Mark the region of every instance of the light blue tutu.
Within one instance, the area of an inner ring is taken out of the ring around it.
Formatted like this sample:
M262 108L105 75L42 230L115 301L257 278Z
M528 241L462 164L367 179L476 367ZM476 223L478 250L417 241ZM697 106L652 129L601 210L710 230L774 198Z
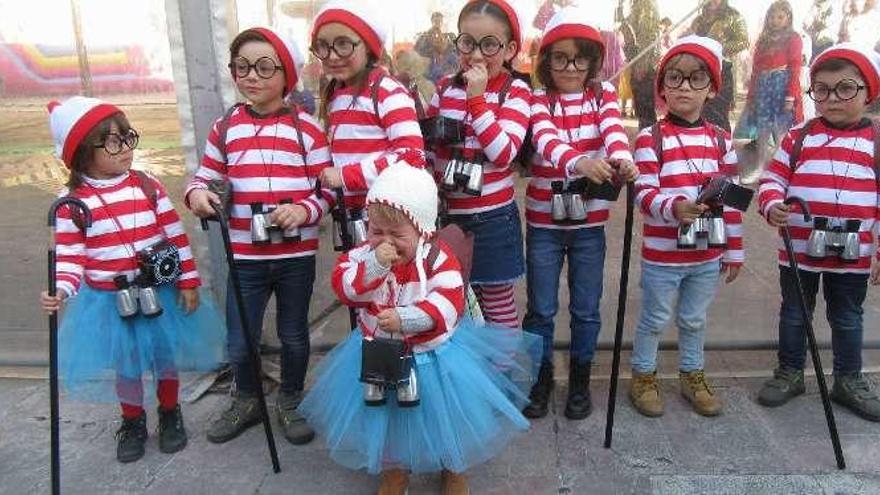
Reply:
M178 371L208 371L217 368L224 358L225 340L225 325L208 291L200 291L200 305L194 312L188 315L179 306L177 289L171 285L160 286L157 292L164 313L154 318L147 318L139 314L127 319L120 318L116 308L114 291L98 290L84 284L77 295L69 300L59 331L59 372L62 385L69 398L94 402L124 402L133 405L142 405L140 387L155 393L156 382L161 379L176 378ZM117 382L141 384L136 397L119 397L116 390ZM146 388L142 386L143 376L148 371L153 375ZM145 398L149 400L155 397L154 393L144 393Z
M505 448L511 437L529 429L529 421L519 412L528 401L527 395L540 360L541 340L517 329L477 326L468 318L460 323L451 339L432 351L416 354L415 359L421 404L407 408L398 407L394 391L389 391L386 406L368 407L363 400L363 385L360 381L362 335L358 329L327 355L317 368L316 382L298 408L309 422L325 438L332 460L352 469L364 469L374 474L390 468L403 468L415 473L447 470L462 472L493 457Z

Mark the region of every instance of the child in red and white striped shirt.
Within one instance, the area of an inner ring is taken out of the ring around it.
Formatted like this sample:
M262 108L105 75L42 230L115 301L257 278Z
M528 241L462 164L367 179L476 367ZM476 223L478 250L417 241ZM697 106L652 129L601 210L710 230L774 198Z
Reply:
M259 342L263 317L270 295L275 294L278 306L277 330L281 344L281 386L276 403L278 418L287 439L294 444L308 443L315 434L295 409L302 397L309 357L308 310L315 277L315 257L318 247L318 224L329 208L330 190L315 191L320 173L331 166L328 145L319 125L312 117L297 107L286 107L283 98L295 88L303 59L295 45L285 42L268 28L251 28L239 34L230 45L230 69L238 89L249 103L237 105L214 125L206 143L203 161L188 187L186 200L194 214L202 218L215 215L212 205L221 199L207 188L212 181L228 182L230 191L229 224L233 251L254 342ZM229 407L208 429L208 439L216 444L230 440L260 420L257 395L260 379L253 374L233 292L228 286L226 303L230 361L234 367L237 393ZM279 228L268 232L255 227L254 216L269 212L268 221Z
M327 130L334 167L323 171L321 175L322 183L331 188L344 190L346 208L356 211L363 209L367 190L380 173L391 163L404 159L419 168L424 166L423 139L417 120L414 101L405 87L390 76L384 68L377 66L383 55L388 31L380 16L368 2L353 0L334 0L325 4L315 19L312 31L312 53L321 60L324 72L331 80L323 92L320 113Z
M632 360L633 378L629 397L639 413L649 416L663 415L663 404L656 375L658 346L663 330L674 314L679 331L680 381L682 394L699 414L713 416L721 412L721 402L705 379L703 351L708 309L715 297L720 274L727 272L726 283L736 280L743 261L741 213L726 206L711 211L709 205L695 202L709 180L726 176L737 182L737 161L728 133L704 120L701 115L705 102L716 95L721 81L721 45L713 39L689 35L679 40L664 56L658 71L657 90L668 106L667 117L651 128L644 129L637 138L635 156L640 175L636 183L636 199L644 215L642 279L643 296L641 313L634 340ZM715 234L708 239L697 237L695 243L679 239L679 234L696 233L698 228L705 233L710 227ZM709 224L706 230L698 226Z
M59 209L55 233L57 258L56 277L59 293L53 298L45 292L40 296L44 310L56 312L63 301L70 300L59 331L60 373L66 392L72 397L98 401L118 401L121 405L123 422L117 434L117 460L130 463L143 457L147 438L143 374L148 370L152 375L151 385L159 401L159 449L169 454L183 449L188 441L178 401L178 371L214 369L222 358L222 332L218 331L219 316L208 298L199 302L200 281L183 226L162 185L151 175L130 169L139 137L119 108L94 98L74 97L62 103L50 103L50 123L58 154L70 171L68 186L60 195L81 199L91 211L92 225L86 226L84 213L66 206ZM157 254L150 259L145 256L152 248Z
M569 389L564 415L571 419L584 419L592 410L589 388L591 364L601 324L599 306L602 292L605 251L605 223L609 214L609 203L601 199L586 199L583 189L588 180L597 185L612 180L612 161L619 163L621 178L633 180L637 174L620 117L616 91L610 83L594 80L601 71L605 47L603 38L596 28L582 21L587 15L579 8L566 8L554 15L545 28L538 56L538 78L546 89L535 91L532 104L532 138L542 159L540 165L532 166L532 177L527 190L527 255L528 309L522 325L525 330L542 336L544 341L542 365L538 380L530 394L531 403L523 412L528 417L542 417L547 414L549 398L553 385L553 348L554 318L558 309L558 291L563 261L567 256L571 320ZM557 192L556 216L552 208L554 188Z
M830 48L818 56L810 68L811 84L808 94L815 101L820 117L790 129L760 180L759 197L761 212L773 227L789 226L799 269L798 273L811 313L814 308L821 278L827 306L827 316L832 332L834 358L832 399L869 421L880 421L880 400L862 373L863 307L869 279L872 285L880 284L880 254L874 246L877 221L880 216L880 189L878 185L878 125L865 118L866 107L880 95L880 56L870 48L845 42ZM805 329L793 272L789 266L786 250L779 248L780 285L782 294L779 328L778 368L759 393L758 402L766 406L776 407L805 392L803 372L806 354ZM855 223L856 248L849 254L830 248L827 241L816 243L818 231L845 228L847 223ZM791 196L801 197L808 204L814 223L805 222L802 213L794 211L782 201Z
M519 323L514 298L514 283L524 272L521 225L519 212L514 200L514 186L512 164L523 143L529 123L531 92L527 84L512 74L511 62L522 47L521 27L514 9L505 0L472 0L466 4L459 15L458 26L460 33L456 41L462 73L441 80L428 112L429 116L445 117L463 122L465 130L464 142L453 146L439 146L433 151L435 176L441 183L448 164L453 157L482 166L482 188L474 191L445 193L446 220L474 233L474 254L471 281L487 322L515 328Z

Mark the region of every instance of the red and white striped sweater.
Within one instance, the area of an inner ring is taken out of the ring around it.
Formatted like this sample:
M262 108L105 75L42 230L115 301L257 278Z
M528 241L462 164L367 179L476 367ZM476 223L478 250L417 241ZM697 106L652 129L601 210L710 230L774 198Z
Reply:
M321 195L316 194L315 185L321 169L332 166L326 139L321 128L313 117L300 110L298 117L305 153L301 149L293 116L288 111L260 117L247 107L241 106L229 117L224 156L219 147L221 118L216 121L208 137L202 163L186 189L186 196L194 189L206 189L212 180L228 180L232 191L230 218L230 233L235 259L276 259L314 255L318 248L318 223L329 208L328 200L333 201L331 190L324 189ZM301 241L256 245L251 242L250 224L252 216L251 203L263 203L264 208L277 205L285 199L306 208L310 217L300 228Z
M527 189L526 220L532 227L570 229L599 226L605 223L609 216L609 203L603 200L589 200L586 204L588 214L585 221L574 225L561 225L553 223L550 210L551 182L575 177L573 169L577 161L583 158L608 158L633 161L627 137L621 121L616 91L611 83L603 82L601 99L597 99L592 87L581 93L554 95L539 89L534 93L531 110L532 139L537 152L542 158L540 165L532 165L532 178Z
M333 164L342 170L346 208L360 208L364 207L367 190L380 173L391 163L401 159L418 168L424 167L424 143L417 119L414 103L408 91L401 83L386 75L384 69L376 69L371 72L358 95L354 95L355 87L341 87L334 92L329 103L328 118L328 133ZM376 112L373 99L373 87L379 83L377 98L378 116Z
M853 129L845 130L832 128L821 118L813 124L803 142L803 147L797 163L791 168L790 157L795 139L805 126L803 122L789 131L761 178L758 196L761 214L766 217L770 207L790 196L798 196L807 202L812 215L840 219L861 219L860 236L860 257L857 263L843 263L835 256L828 256L823 261L806 258L806 246L813 224L805 222L800 212L793 213L788 217L793 246L800 269L844 273L869 273L873 256L880 256L873 248L874 232L880 212L880 199L874 167L874 137L870 122L866 119ZM779 264L788 265L788 258L780 237Z
M176 286L181 289L198 288L200 282L188 240L179 217L160 182L151 176L146 177L153 182L156 193L156 208L140 187L141 182L133 171L115 178L100 180L84 177L84 184L76 188L71 195L84 201L91 211L93 224L84 231L80 229L72 216L70 206L65 206L58 210L55 235L57 261L56 270L57 288L70 296L77 294L83 275L88 286L102 290L116 290L113 278L124 273L131 282L138 273L136 253L164 239L174 244L179 250L182 272ZM66 188L58 196L67 196L69 192Z
M675 202L696 199L702 186L707 180L722 175L732 176L738 182L737 158L728 133L724 132L726 154L721 158L717 142L716 128L702 121L692 127L673 117L674 121L666 120L661 121L662 145L662 166L658 160L654 147L654 138L649 127L641 131L636 140L635 158L640 174L635 184L636 200L644 215L642 259L646 262L663 265L678 266L693 265L719 259L725 264L738 265L744 262L741 212L724 206L723 214L727 236L727 249L683 250L677 248L677 237L679 222L675 217L673 206Z
M466 134L464 145L458 147L465 159L477 159L480 153L486 156L483 164L484 182L481 196L476 197L460 192L446 193L448 214L471 214L499 208L512 202L514 198L514 182L510 165L516 156L524 140L531 112L531 91L524 81L514 78L507 93L502 108L498 106L500 92L511 75L503 72L490 80L483 95L468 99L464 88L449 84L451 75L441 81L437 87L446 88L442 94L434 94L427 116L442 116L465 122ZM433 154L435 178L440 182L447 162L453 157L453 147L438 147Z
M378 328L377 315L386 308L413 306L429 315L435 324L428 330L407 336L405 340L417 352L423 352L437 347L451 337L464 310L464 289L460 265L448 246L440 240L440 251L432 267L428 267L427 261L423 261L427 280L426 297L422 300L418 271L414 261L402 266L393 266L386 276L370 280L367 275L367 258L373 256L369 244L364 244L340 256L332 274L332 286L337 295L344 304L358 308L358 321L364 336L390 337Z

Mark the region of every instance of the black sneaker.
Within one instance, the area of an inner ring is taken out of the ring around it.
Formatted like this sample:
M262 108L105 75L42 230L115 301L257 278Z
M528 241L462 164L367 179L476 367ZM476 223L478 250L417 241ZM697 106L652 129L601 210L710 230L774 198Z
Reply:
M276 409L278 421L283 431L285 437L291 444L298 445L306 444L312 441L315 435L315 431L308 425L305 419L297 409L302 397L302 392L291 394L279 391L276 401Z
M777 368L774 372L774 378L765 382L757 397L757 402L766 407L777 407L783 405L793 398L806 392L805 391L804 374L803 370Z
M123 417L120 429L116 432L117 444L117 460L122 463L128 463L136 461L142 458L145 453L145 445L148 435L146 427L146 416L144 411L139 417L132 419L127 419Z
M230 406L220 414L222 415L212 423L207 433L207 439L213 443L224 443L236 437L250 427L259 423L261 420L259 401L256 397L252 398L248 397L234 397Z
M848 374L836 375L830 396L834 402L843 406L864 419L874 422L880 422L880 400L877 395L872 389L871 385L862 373L852 373Z
M164 453L174 453L180 451L187 445L188 437L185 429L179 403L174 409L167 411L162 410L160 406L158 410L159 418L158 428L159 442L159 450Z

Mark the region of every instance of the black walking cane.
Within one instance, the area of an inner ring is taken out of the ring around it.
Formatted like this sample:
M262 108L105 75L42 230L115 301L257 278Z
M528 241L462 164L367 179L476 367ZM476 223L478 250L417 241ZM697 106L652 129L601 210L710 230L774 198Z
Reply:
M51 449L50 458L51 480L51 494L56 495L60 493L60 444L59 411L58 362L58 319L57 312L52 312L49 316L50 344L50 421ZM55 275L56 267L56 254L54 246L54 234L57 212L60 207L66 205L79 208L83 219L83 229L90 227L92 223L92 216L89 208L82 200L69 196L58 198L49 208L47 224L52 230L48 252L48 292L50 297L55 297L57 292L57 284Z
M798 264L792 244L789 226L785 224L780 229L789 262L789 268L793 271L798 295L798 299L801 310L811 355L817 380L838 469L842 470L846 467L830 399L826 383L810 314L806 301L798 269ZM802 198L792 196L785 199L784 204L788 205L795 203L801 208L805 222L811 222L811 217L808 205Z
M219 223L228 265L228 275L232 283L241 326L244 335L252 370L258 384L257 391L260 410L274 473L280 473L280 466L265 397L261 381L261 375L260 358L252 336L245 310L239 275L235 265L228 224L225 214L221 205L212 202L211 204L215 211L215 217L211 218ZM201 225L203 230L208 230L208 218L201 218Z
M618 300L618 305L614 343L612 369L606 420L604 447L610 449L612 441L614 419L622 342L625 317L632 239L633 234L635 191L633 182L626 182L626 214Z
M346 207L344 201L344 192L341 187L333 189L336 196L336 202L331 214L334 221L338 226L342 245L341 248L344 253L350 250L354 247L353 233L349 229L349 219ZM357 326L357 317L354 307L348 307L351 331ZM320 183L316 183L317 192L323 196L323 192L320 188Z

